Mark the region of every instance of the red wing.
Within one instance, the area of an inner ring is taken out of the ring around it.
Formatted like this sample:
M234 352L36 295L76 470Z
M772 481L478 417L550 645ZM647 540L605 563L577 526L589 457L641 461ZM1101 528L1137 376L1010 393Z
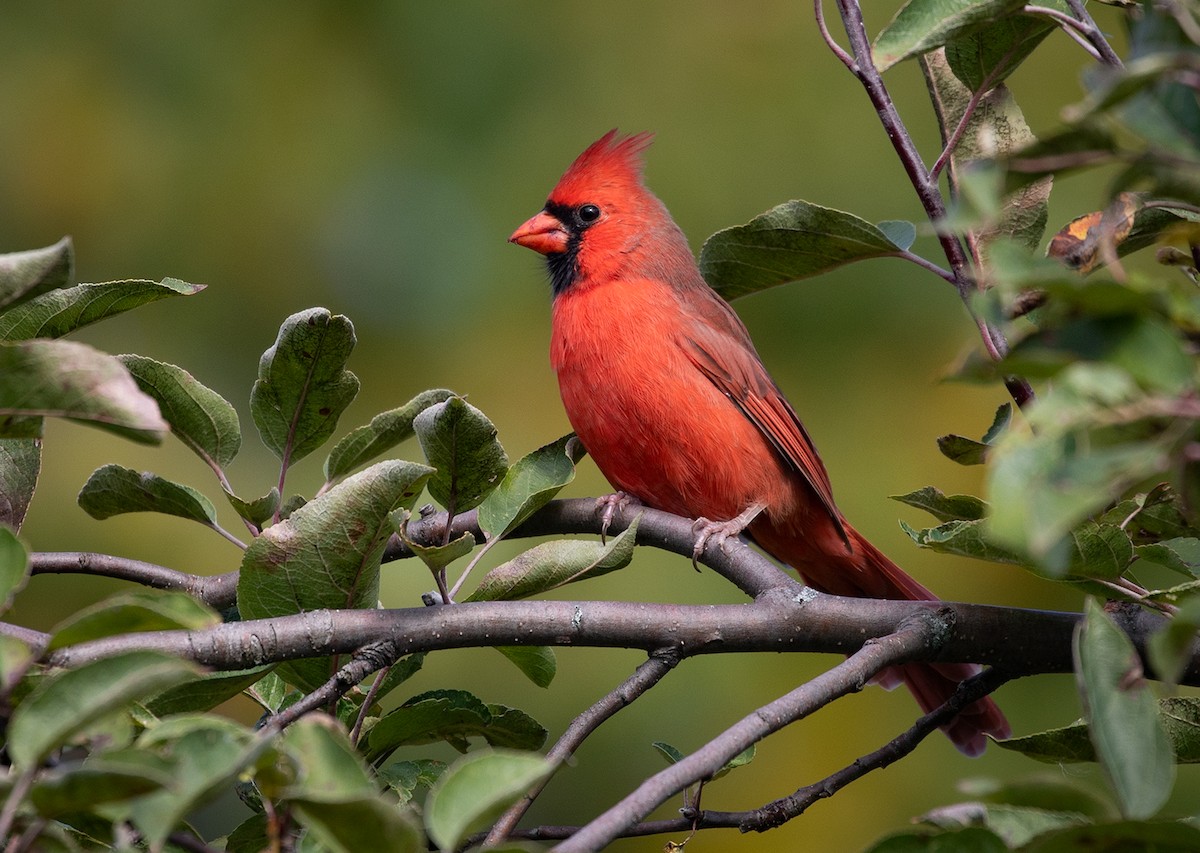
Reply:
M760 362L740 321L725 304L720 305L729 313L724 319L729 328L720 331L707 323L689 330L697 333L686 338L687 352L693 363L724 395L728 397L759 430L792 469L801 475L817 496L844 540L848 541L840 514L835 505L828 475L812 441L796 413Z

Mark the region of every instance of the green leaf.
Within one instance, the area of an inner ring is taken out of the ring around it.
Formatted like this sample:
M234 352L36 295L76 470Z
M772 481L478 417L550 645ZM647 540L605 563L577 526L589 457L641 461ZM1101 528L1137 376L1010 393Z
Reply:
M1140 661L1130 640L1107 616L1094 600L1089 599L1084 623L1078 634L1075 648L1077 680L1089 725L1089 734L1101 764L1116 794L1121 813L1128 818L1148 818L1158 812L1169 796L1175 779L1174 755L1160 718L1154 696L1143 676Z
M972 92L979 90L986 80L991 88L1006 79L1055 28L1054 24L1043 16L1023 15L1010 15L993 22L973 34L949 41L945 45L946 58L956 77ZM1069 14L1068 5L1060 0L1048 0L1042 5Z
M48 649L53 650L84 642L125 633L167 630L198 630L221 624L220 615L185 592L156 590L139 590L116 595L78 611L56 626L51 636Z
M1045 809L1056 812L1069 812L1085 816L1095 821L1107 821L1116 819L1119 815L1110 800L1091 789L1060 775L1034 775L1008 780L985 778L963 780L958 786L961 792L970 797L991 803Z
M1180 497L1168 483L1159 483L1144 496L1138 498L1135 512L1132 508L1118 519L1139 544L1186 538L1195 538L1200 532L1191 525ZM1187 547L1180 544L1181 552Z
M276 673L272 671L263 677L257 682L246 689L246 695L272 714L276 713L299 698L300 694L292 688Z
M432 389L419 394L403 406L377 415L367 424L351 431L336 444L325 462L324 469L327 482L331 482L341 477L375 457L391 449L414 434L413 422L417 415L430 406L444 401L454 396L453 392L443 389Z
M419 787L430 788L435 783L447 766L444 762L430 759L421 759L410 761L398 761L387 765L379 771L379 775L398 797L401 804L410 803Z
M6 525L14 531L19 532L35 490L41 467L41 440L36 438L0 438L0 525Z
M1126 821L1066 828L1049 832L1033 840L1022 848L1022 853L1091 853L1097 851L1154 851L1158 853L1187 853L1200 848L1200 829L1178 821Z
M176 658L150 651L133 651L118 654L42 680L30 695L14 710L8 732L8 750L15 766L26 768L35 767L52 751L63 744L76 732L112 712L196 676L198 672L194 666Z
M978 172L978 165L1028 145L1035 139L1020 109L1007 87L1000 83L974 102L972 111L951 153L948 174L956 197L962 201L975 187L968 183L972 171ZM1046 226L1051 182L1046 180L1019 188L1003 199L989 199L981 204L976 198L975 206L988 215L982 226L972 228L973 241L990 267L991 244L1003 239L1011 240L1030 251L1037 249ZM948 142L959 127L968 107L972 107L973 93L954 75L943 51L927 53L922 60L944 143ZM1000 193L1002 184L1001 176L997 171L994 187L986 184L977 188Z
M909 0L876 38L873 47L874 60L880 71L884 71L901 61L927 52L992 25L994 21L1022 8L1025 4L1020 0Z
M456 539L444 545L425 546L411 540L401 531L401 538L410 549L431 571L436 572L458 559L470 553L474 548L476 543L472 533L466 532Z
M108 430L142 443L159 443L168 428L153 399L139 390L129 374L117 359L83 344L73 342L40 340L0 345L0 425L6 415L30 415L63 417Z
M1119 578L1133 560L1134 550L1127 534L1116 525L1095 523L1089 521L1082 524L1070 533L1073 551L1069 565L1072 572L1079 576L1112 580Z
M505 750L484 750L459 759L444 772L431 790L425 806L425 822L430 838L443 851L454 851L466 836L474 830L482 827L553 772L553 765L538 755Z
M1070 544L1068 538L1070 531L1121 493L1125 488L1163 469L1165 462L1164 450L1157 444L1137 442L1092 448L1070 436L1063 437L1043 432L1036 435L1007 438L999 443L989 470L989 493L992 510L987 534L1002 547L1029 554L1050 577L1060 577L1069 567Z
M1169 684L1177 684L1192 656L1192 648L1200 627L1200 597L1193 596L1185 600L1181 607L1166 623L1163 627L1152 634L1147 645L1149 662L1159 678Z
M1001 838L989 830L979 827L972 827L963 829L938 832L932 832L927 828L913 828L889 835L870 848L866 853L1007 853L1010 849Z
M280 493L278 487L273 487L266 495L252 500L246 500L225 489L224 493L228 501L240 517L259 527L263 526L265 522L272 518L280 506Z
M282 742L284 748L291 756L300 771L280 793L286 799L322 800L332 802L353 800L375 792L376 788L366 767L345 734L335 722L323 715L306 715L285 730Z
M76 812L87 812L99 805L129 799L161 788L170 783L170 775L164 772L121 764L107 764L101 756L82 765L60 766L40 775L29 796L31 802L42 817L53 818Z
M604 544L592 541L574 540L559 540L540 544L490 571L466 601L517 600L570 583L596 577L626 567L632 558L640 515L627 529Z
M942 436L937 439L939 450L948 458L962 465L973 465L984 464L990 455L991 447L1006 430L1012 419L1012 403L1003 403L997 410L992 424L979 442L960 435L952 434Z
M1086 818L1079 814L1056 812L1043 807L1012 806L1005 804L964 803L936 809L922 816L920 821L944 829L956 829L982 825L1002 838L1011 849L1018 849L1032 839L1048 831L1090 823Z
M0 315L0 340L16 341L37 338L57 338L88 325L143 305L171 296L192 295L204 289L204 285L194 285L170 277L160 281L134 280L87 284L45 292Z
M1185 764L1193 764L1200 763L1200 700L1194 697L1170 697L1159 701L1159 708L1163 725L1169 739L1176 763Z
M733 770L751 763L755 757L756 753L756 744L751 745L725 763L712 777L712 781L718 780Z
M496 646L495 649L511 662L537 686L544 688L549 686L556 674L556 658L553 648L545 646Z
M1067 726L999 742L1000 747L1021 753L1031 758L1053 764L1097 761L1096 750L1090 737L1087 723L1077 721ZM1171 697L1157 702L1162 727L1166 734L1176 763L1200 763L1200 706L1194 698Z
M544 744L547 731L524 712L498 705L488 705L464 690L434 690L412 697L399 707L384 715L371 730L367 738L367 755L373 762L402 746L432 743L444 740L461 751L466 751L468 737L483 737L490 745L538 750Z
M150 472L142 473L110 463L94 471L82 488L77 499L79 506L93 518L103 520L120 514L136 512L157 512L196 521L210 527L216 524L216 510L212 503L202 494L193 488L167 480Z
M386 850L398 853L423 853L425 846L420 832L408 814L375 795L363 796L353 799L334 801L296 799L292 801L302 824L307 827L323 848L341 853L360 853L360 851L380 849L381 841L386 840Z
M683 760L686 756L679 749L668 743L661 741L655 741L650 745L664 757L668 764L676 764Z
M478 521L489 540L503 537L551 500L560 490L574 479L575 465L583 455L582 445L572 433L532 452L519 460L508 469L499 485L479 504Z
M143 702L144 707L157 717L188 713L207 712L238 695L259 681L273 669L273 665L263 665L247 669L209 673L197 679L168 689Z
M241 445L241 430L238 416L233 406L219 394L200 383L188 372L176 366L137 355L120 355L120 359L141 390L155 399L162 415L175 435L189 448L214 468L226 466L236 457Z
M943 522L960 520L967 521L982 519L987 513L987 503L972 495L946 495L934 486L927 486L904 495L890 496L892 499L913 507L924 510Z
M357 394L360 380L344 366L356 342L352 323L343 315L333 315L324 308L314 308L289 316L281 326L275 344L264 353L260 361L258 378L251 393L251 413L264 443L287 465L295 463L324 443L336 428L338 419Z
M943 553L971 557L992 562L1021 565L1027 562L1011 551L996 544L986 535L986 520L964 521L948 521L936 527L917 530L901 521L900 525L907 535L920 547Z
M437 470L428 482L430 495L452 513L464 512L477 506L499 483L507 472L508 457L496 437L496 428L482 412L459 397L451 397L445 401L427 408L415 418L414 427L429 464Z
M378 599L380 559L392 529L389 514L401 506L411 509L431 472L421 464L393 460L380 462L352 476L265 531L252 542L244 555L238 586L238 606L243 619L265 618L324 608L374 608ZM281 674L303 689L312 690L332 675L330 659L291 662L280 668Z
M381 700L402 683L410 678L422 668L426 653L416 653L408 656L397 661L390 666L383 675L379 676L382 680L376 693L376 701Z
M69 286L73 283L74 271L73 247L70 237L64 237L54 245L40 249L0 254L0 309L15 304L48 291Z
M26 584L30 575L29 559L26 548L11 530L0 524L0 613L7 611L16 595Z
M158 849L189 813L224 790L273 746L270 740L257 738L250 732L231 722L209 716L178 716L163 722L139 739L140 747L160 750L172 765L172 784L135 801L129 817L141 832L152 849Z
M903 251L910 249L916 238L917 234L915 225L911 222L904 220L886 220L878 222L876 226L885 237Z
M721 230L709 237L701 250L700 269L707 282L723 297L730 300L774 286L823 273L845 264L870 258L897 256L902 250L880 228L852 214L794 199L765 212L744 225Z

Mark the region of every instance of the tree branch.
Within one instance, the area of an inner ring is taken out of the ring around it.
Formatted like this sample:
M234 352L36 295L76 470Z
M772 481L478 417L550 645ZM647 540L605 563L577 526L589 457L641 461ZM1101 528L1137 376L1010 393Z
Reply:
M747 813L739 828L742 832L762 832L776 827L800 815L819 799L827 798L871 771L881 769L908 755L930 734L951 720L965 707L991 693L1010 678L1000 670L992 668L983 671L964 682L947 702L918 719L912 727L870 754L862 757L823 780L800 789L791 795Z
M791 723L808 715L839 697L858 690L882 669L910 659L934 642L936 637L945 632L936 618L912 620L895 632L868 643L840 664L742 719L701 748L646 780L632 793L582 828L578 833L554 848L557 853L578 853L601 849L626 829L634 825L669 798L687 787L711 776L725 764L751 745Z
M557 767L566 761L592 732L655 685L680 662L680 656L672 648L651 654L648 660L642 663L628 679L577 717L544 757ZM493 826L483 841L486 846L498 845L510 835L518 822L550 780L546 778L505 812Z
M929 219L936 227L946 216L945 203L934 175L927 169L892 100L872 57L872 52L858 0L838 0L838 5L854 59L851 69L864 87ZM956 235L948 230L937 228L937 235L954 277L954 283L964 304L979 328L989 355L1002 357L1008 349L1002 332L977 315L971 302L977 286L971 273L968 255ZM1013 376L1004 378L1004 384L1018 406L1023 408L1035 399L1033 389L1025 379Z
M227 609L235 603L238 572L212 576L202 576L178 571L143 561L90 552L37 552L30 555L31 574L85 574L131 581L152 588L183 591L216 609Z

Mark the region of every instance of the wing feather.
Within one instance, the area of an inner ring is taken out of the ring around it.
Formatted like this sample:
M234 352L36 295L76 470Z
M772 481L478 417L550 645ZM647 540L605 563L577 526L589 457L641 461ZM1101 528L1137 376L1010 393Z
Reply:
M724 395L728 397L759 430L791 469L798 473L811 488L834 523L842 539L849 545L849 539L834 501L829 477L811 439L795 411L762 365L740 320L728 305L718 299L706 303L708 322L695 325L684 340L688 356L695 365Z

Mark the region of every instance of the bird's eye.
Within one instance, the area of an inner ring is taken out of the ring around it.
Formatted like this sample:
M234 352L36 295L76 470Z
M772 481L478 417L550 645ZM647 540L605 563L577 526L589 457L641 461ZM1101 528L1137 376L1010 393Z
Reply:
M600 208L594 204L584 204L577 210L577 216L582 223L589 224L595 222L599 217L601 213Z

